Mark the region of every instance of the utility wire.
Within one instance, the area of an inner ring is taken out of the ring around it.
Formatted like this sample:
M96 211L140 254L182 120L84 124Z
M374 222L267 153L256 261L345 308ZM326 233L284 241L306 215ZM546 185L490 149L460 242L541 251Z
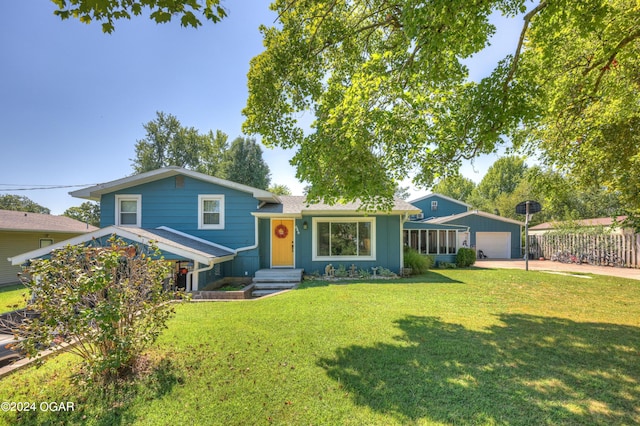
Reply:
M0 188L0 191L4 192L9 191L18 191L41 190L60 189L78 187L82 187L93 186L97 184L89 184L67 185L32 185L24 184L26 185L16 184L1 184L0 182L0 186L12 186L15 188Z

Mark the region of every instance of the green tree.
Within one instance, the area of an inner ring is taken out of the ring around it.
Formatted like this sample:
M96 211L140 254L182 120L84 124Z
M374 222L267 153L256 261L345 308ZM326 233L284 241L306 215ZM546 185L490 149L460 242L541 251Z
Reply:
M431 188L432 192L450 197L460 201L467 202L477 185L470 179L458 174L457 174L444 177L438 180L438 182Z
M274 184L268 188L268 191L276 195L292 195L291 191L289 187L283 184Z
M156 119L142 125L146 131L146 137L136 142L135 149L136 156L131 161L135 173L140 173L168 166L178 166L213 175L219 172L219 168L222 157L227 148L227 135L220 131L206 133L201 135L198 130L192 127L184 127L175 116L161 112L156 112Z
M27 310L38 313L36 317L22 323L16 331L23 339L18 345L31 357L37 357L43 349L66 343L77 343L68 347L69 351L83 358L85 379L101 383L114 380L128 373L136 360L159 336L174 312L173 304L167 303L174 295L163 290L163 281L171 269L153 246L146 252L135 246L130 246L121 240L112 237L107 247L67 246L52 252L50 259L33 259L23 282L35 296L28 303Z
M244 131L262 135L264 145L298 149L293 159L298 178L311 184L310 196L330 199L367 197L372 203L376 197L392 198L394 185L411 172L417 172L413 183L427 187L466 158L493 152L511 139L517 148L538 150L550 166L562 167L577 177L576 182L596 179L610 191L619 193L628 210L640 212L640 197L636 197L640 181L640 141L635 130L640 115L637 76L640 54L638 23L640 7L634 0L542 1L528 10L525 0L492 0L475 3L463 0L421 1L357 0L351 1L275 0L271 8L278 13L278 22L272 27L261 27L266 50L251 61ZM485 48L495 30L488 17L493 13L524 17L521 36L512 54L497 62L492 73L478 82L469 81L464 60Z
M27 197L10 194L0 195L0 209L5 210L10 210L28 212L44 214L50 214L50 209L42 206L36 203Z
M493 211L495 207L495 202L500 194L512 194L520 182L524 177L527 167L522 157L514 156L507 156L496 160L492 166L490 166L487 172L475 189L469 198L469 203L478 208L489 211Z
M76 18L87 25L93 21L101 22L103 32L112 33L115 28L114 21L120 19L129 19L133 16L141 15L144 10L149 10L151 19L157 23L170 22L174 17L179 16L182 27L192 27L196 28L202 25L200 17L215 23L227 16L227 12L220 4L220 0L209 0L205 2L189 1L178 1L168 2L160 0L113 0L107 1L77 0L50 0L58 7L53 13L63 19Z
M98 227L100 226L100 204L87 201L88 202L84 202L79 206L71 207L66 210L63 215L82 222L91 224L92 225Z
M231 144L230 148L225 152L223 163L220 167L219 177L235 182L261 189L267 189L270 182L270 171L268 166L264 161L262 155L262 149L254 139L238 137Z

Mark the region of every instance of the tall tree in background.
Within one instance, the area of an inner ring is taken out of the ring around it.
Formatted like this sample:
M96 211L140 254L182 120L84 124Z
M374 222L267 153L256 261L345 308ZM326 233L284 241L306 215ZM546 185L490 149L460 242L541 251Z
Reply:
M140 173L168 166L178 166L213 175L217 174L220 161L227 147L227 135L220 131L203 134L193 127L184 127L175 116L161 112L156 112L156 119L143 125L146 132L145 138L136 142L135 149L136 157L131 161L135 173Z
M274 184L268 188L268 191L276 195L292 195L290 188L288 186L281 184Z
M262 155L262 150L254 139L239 137L232 142L230 147L225 153L224 158L224 162L220 167L219 177L235 182L261 189L268 189L270 182L270 171L268 166L264 161Z
M437 183L431 188L431 192L447 196L460 201L467 202L477 185L470 179L459 174L455 174L439 179Z
M44 214L50 214L50 209L42 206L36 203L27 197L10 194L0 195L0 209L5 210L10 210L28 212Z
M495 208L495 202L499 195L513 193L516 188L524 176L527 169L524 158L516 156L507 156L501 158L494 162L468 199L470 204L477 208L487 211L493 212Z
M100 204L87 201L88 202L83 202L80 206L72 207L68 208L62 215L98 227L100 226Z
M245 132L261 134L264 145L298 149L293 159L299 179L310 184L310 198L355 199L364 196L373 204L381 197L391 199L396 182L416 171L414 183L427 187L466 158L493 152L510 137L517 147L539 151L549 166L560 167L575 176L577 185L599 180L599 185L620 196L628 211L640 213L640 137L635 129L640 121L640 87L637 76L640 65L640 4L630 0L550 0L533 3L523 0L492 0L477 2L462 0L430 1L348 0L275 0L271 7L278 15L278 21L273 27L261 27L266 50L252 60L248 78L249 96L245 110ZM472 82L463 61L486 47L495 29L488 18L494 13L523 18L521 37L514 51L496 64L492 73L478 82Z

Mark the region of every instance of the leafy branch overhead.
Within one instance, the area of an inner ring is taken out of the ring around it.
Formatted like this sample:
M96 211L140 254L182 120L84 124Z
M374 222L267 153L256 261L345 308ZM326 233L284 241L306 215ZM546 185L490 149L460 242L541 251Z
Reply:
M138 16L146 11L150 12L150 18L157 23L163 23L171 21L175 17L179 17L181 26L197 28L202 25L202 19L216 23L227 16L227 12L218 0L208 0L204 1L194 0L174 1L154 0L50 0L58 7L53 13L63 19L75 18L86 24L94 21L101 22L103 32L112 33L115 29L114 21L121 19L129 19L133 16Z
M463 0L405 1L375 0L276 0L271 7L279 14L276 26L261 28L266 50L251 61L245 131L262 135L265 145L298 149L293 161L299 179L312 183L309 197L330 200L363 198L370 202L392 196L395 183L415 173L415 184L430 186L437 177L456 172L463 159L471 159L509 142L515 148L538 153L548 165L573 174L585 185L596 184L609 188L627 201L628 209L640 209L640 201L631 197L640 182L640 144L633 129L639 118L638 69L640 5L631 0L551 0L535 3L522 0L494 0L474 3ZM496 30L490 19L496 13L523 20L520 42L514 41L513 53L496 64L492 73L478 82L469 81L465 60L486 47Z

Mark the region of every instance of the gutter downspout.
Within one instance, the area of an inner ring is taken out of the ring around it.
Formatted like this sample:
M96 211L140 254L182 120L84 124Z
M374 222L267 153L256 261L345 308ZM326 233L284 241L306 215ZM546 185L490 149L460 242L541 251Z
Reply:
M256 216L254 216L255 222L254 227L255 231L254 240L254 244L249 246L239 248L235 249L236 253L244 251L252 250L258 248L258 222L259 218Z

